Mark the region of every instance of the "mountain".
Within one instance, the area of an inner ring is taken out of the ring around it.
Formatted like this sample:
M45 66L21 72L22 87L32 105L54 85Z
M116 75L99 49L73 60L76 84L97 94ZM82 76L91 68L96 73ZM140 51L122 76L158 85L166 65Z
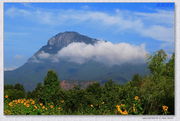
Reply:
M62 59L61 61L54 63L51 61L47 59L43 59L39 56L43 54L44 54L44 56L54 55L58 53L58 51L65 47L74 42L81 42L92 45L101 40L94 39L80 34L76 32L62 32L64 33L59 33L48 40L47 44L39 49L25 64L18 68L12 71L6 71L4 72L4 76L5 84L11 84L20 83L24 85L26 90L30 90L34 89L37 83L42 82L46 74L49 69L52 69L56 71L60 79L60 80L77 81L83 81L89 83L89 81L97 81L102 82L111 79L116 82L119 83L124 83L130 80L134 74L138 73L140 74L144 74L148 73L147 66L145 63L141 64L135 64L125 63L120 65L108 66L102 63L94 61L87 61L86 63L80 64L72 62L66 61L68 60Z
M98 41L97 39L93 39L89 37L82 35L76 32L63 32L65 33L60 33L56 35L49 39L47 45L43 46L35 55L42 51L47 52L53 54L58 52L56 51L58 51L64 47L65 47L71 43L76 42L83 42L87 44L93 44Z

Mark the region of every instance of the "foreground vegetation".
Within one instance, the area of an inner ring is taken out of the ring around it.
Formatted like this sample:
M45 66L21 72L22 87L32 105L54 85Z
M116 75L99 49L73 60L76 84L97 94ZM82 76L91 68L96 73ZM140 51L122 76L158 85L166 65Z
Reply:
M166 54L162 49L149 57L147 61L150 72L150 74L145 76L141 76L137 74L133 77L131 81L123 85L116 84L111 80L102 85L98 83L94 83L90 85L85 89L82 89L78 86L74 88L69 90L65 90L59 87L59 79L54 71L50 70L44 80L43 84L39 83L35 89L31 92L26 92L21 84L11 85L5 85L4 112L5 115L77 115L140 115L174 115L174 53L170 59L168 59Z

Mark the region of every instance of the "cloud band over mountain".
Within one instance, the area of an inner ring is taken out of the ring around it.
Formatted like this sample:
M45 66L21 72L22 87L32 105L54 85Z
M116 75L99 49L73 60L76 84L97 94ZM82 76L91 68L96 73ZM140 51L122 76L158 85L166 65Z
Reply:
M68 46L63 48L56 54L54 54L52 55L43 51L41 51L38 55L39 58L42 59L50 59L54 62L58 62L62 59L66 59L67 61L74 62L80 64L82 64L88 61L92 60L97 62L101 62L108 65L120 65L124 63L142 63L146 60L145 59L147 53L143 44L139 46L126 43L122 43L114 44L110 42L100 41L93 45L89 44L81 43L78 42L69 44Z

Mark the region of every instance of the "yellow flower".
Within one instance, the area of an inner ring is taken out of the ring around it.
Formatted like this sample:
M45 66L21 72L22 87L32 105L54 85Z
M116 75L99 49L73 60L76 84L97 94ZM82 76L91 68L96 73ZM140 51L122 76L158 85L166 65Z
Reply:
M136 109L133 105L133 112L136 112Z
M166 113L168 109L168 106L164 106L166 105L162 106L162 108Z
M8 105L12 107L13 106L13 102L10 102Z
M27 103L25 101L24 103L25 107Z
M117 110L120 112L121 111L120 106L121 105L116 105Z
M50 108L54 108L54 106L52 105L50 105Z
M43 106L42 102L41 104L40 102L40 106Z
M128 113L126 110L125 111L121 111L122 116L123 115L127 115Z
M90 106L90 107L94 107L92 103Z
M21 100L21 103L24 103L24 100Z
M120 104L122 105L116 105L117 110L120 114L125 115L129 114L128 113L126 109L124 108L125 104ZM123 112L121 108L123 108L124 111Z
M116 108L120 108L120 105L116 105Z
M32 101L31 104L34 105L35 103L35 101Z
M17 103L21 103L21 100L19 99L18 98Z
M42 105L42 109L45 109L47 107L43 106Z
M34 108L37 109L38 108L35 104Z
M30 107L30 104L26 104L26 107Z
M26 103L30 103L30 101L28 100L26 100Z
M135 100L139 100L139 97L137 96L134 97Z
M5 98L8 98L8 95L5 95Z
M58 110L61 110L61 107L58 107Z

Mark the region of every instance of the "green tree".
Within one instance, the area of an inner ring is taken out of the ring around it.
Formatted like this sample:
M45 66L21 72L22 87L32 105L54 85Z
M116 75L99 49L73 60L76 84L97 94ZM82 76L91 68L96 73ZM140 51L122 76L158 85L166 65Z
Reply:
M95 98L99 98L100 95L102 91L100 84L97 82L95 83L94 83L88 86L86 90L87 92L95 96Z
M135 74L132 79L131 84L133 86L140 86L142 78L139 74Z
M120 92L118 91L120 91L118 85L116 84L111 80L110 80L106 82L103 87L103 91L102 98L105 103L105 106L106 104L108 110L113 110L116 104L120 103L119 101L120 97L119 99L120 95L119 97Z
M57 74L52 70L49 70L44 80L44 84L42 94L42 99L44 103L52 102L56 103L54 102L57 102L57 98L56 95L58 92L60 88L60 85Z
M27 95L28 98L34 98L38 101L39 101L43 100L41 99L43 95L43 84L42 83L38 83L36 86L36 87L32 92L28 92Z
M166 75L168 79L173 80L174 80L175 73L174 75L175 67L174 69L175 65L175 54L173 53L170 59L166 65L165 77Z
M149 55L148 62L148 66L153 77L153 80L156 81L161 80L163 78L163 74L165 70L166 63L165 63L167 55L164 50L160 50L158 51L154 54L150 56Z
M25 90L23 86L24 85L22 85L18 83L14 85L14 89L20 90L24 92L25 92Z

